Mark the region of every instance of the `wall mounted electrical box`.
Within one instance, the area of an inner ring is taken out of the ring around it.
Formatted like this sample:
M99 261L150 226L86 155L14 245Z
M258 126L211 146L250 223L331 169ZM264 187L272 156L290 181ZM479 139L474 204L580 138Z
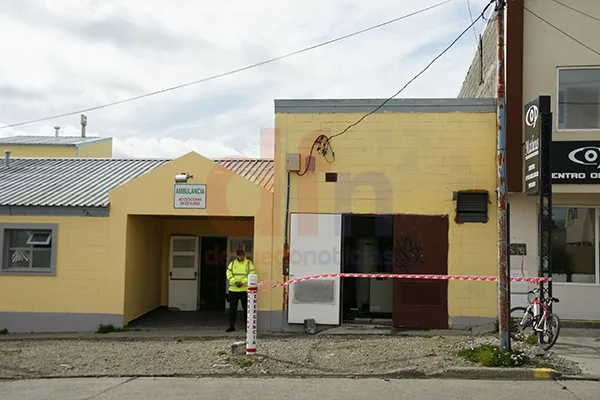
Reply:
M300 154L298 153L287 153L286 156L286 171L291 172L299 172L300 170Z

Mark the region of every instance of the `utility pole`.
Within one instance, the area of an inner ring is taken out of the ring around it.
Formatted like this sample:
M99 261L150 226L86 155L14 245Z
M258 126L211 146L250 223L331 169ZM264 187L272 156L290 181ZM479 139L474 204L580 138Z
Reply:
M510 280L508 262L509 254L508 249L509 245L508 232L508 193L506 179L506 123L505 108L506 104L505 89L505 43L504 18L506 4L505 0L496 0L498 38L498 50L497 71L498 75L497 90L497 189L498 247L498 306L500 347L503 352L509 352L511 348L510 343L509 323L510 317Z

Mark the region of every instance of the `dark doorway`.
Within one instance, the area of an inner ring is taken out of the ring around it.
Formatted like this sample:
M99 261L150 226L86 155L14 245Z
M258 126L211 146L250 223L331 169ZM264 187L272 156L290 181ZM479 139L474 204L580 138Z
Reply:
M448 235L449 225L448 216L406 215L395 215L394 220L394 274L424 274L447 275L448 271ZM394 279L394 298L393 327L440 329L448 329L448 280L441 280Z
M226 302L225 297L226 268L227 264L227 237L201 237L201 243L200 256L201 260L200 273L199 310L205 310L224 311Z
M393 215L373 215L345 214L342 221L343 240L342 245L342 272L349 273L391 273L393 261ZM354 278L343 278L342 283L342 321L350 321L361 319L391 319L393 308L393 284L392 279Z

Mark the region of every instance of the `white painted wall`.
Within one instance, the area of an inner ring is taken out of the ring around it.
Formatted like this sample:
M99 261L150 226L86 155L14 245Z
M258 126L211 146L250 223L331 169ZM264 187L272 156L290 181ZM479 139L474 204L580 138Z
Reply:
M510 256L510 262L511 276L516 277L525 276L536 277L538 274L538 253L537 249L538 245L537 230L537 205L536 198L528 197L521 194L510 194L509 200L510 204L510 243L522 243L526 244L527 252L526 256ZM511 287L511 306L523 306L527 304L527 291L536 286L535 284L519 283L512 282Z
M521 194L510 194L510 237L511 243L527 243L527 253L526 257L514 256L510 257L512 276L537 276L539 259L538 255L537 208L537 197L528 197ZM600 321L600 285L595 284L567 283L554 282L553 287L553 295L561 301L554 306L554 312L563 320L589 320ZM584 206L588 205L600 206L600 194L589 194L562 193L554 195L553 202L554 206ZM522 305L527 301L526 295L527 287L532 288L537 285L529 284L511 283L511 307ZM521 273L521 263L523 263L523 273Z

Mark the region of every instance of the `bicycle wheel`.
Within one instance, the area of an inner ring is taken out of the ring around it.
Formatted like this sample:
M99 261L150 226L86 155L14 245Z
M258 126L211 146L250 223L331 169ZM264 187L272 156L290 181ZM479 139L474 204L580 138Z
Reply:
M560 319L556 314L550 313L548 315L547 328L545 328L543 332L538 332L538 343L539 347L546 351L552 348L555 344L558 338L560 331Z
M513 340L520 341L525 341L534 334L533 326L534 316L531 310L529 310L525 307L513 307L510 311L510 324L509 329L510 335Z

